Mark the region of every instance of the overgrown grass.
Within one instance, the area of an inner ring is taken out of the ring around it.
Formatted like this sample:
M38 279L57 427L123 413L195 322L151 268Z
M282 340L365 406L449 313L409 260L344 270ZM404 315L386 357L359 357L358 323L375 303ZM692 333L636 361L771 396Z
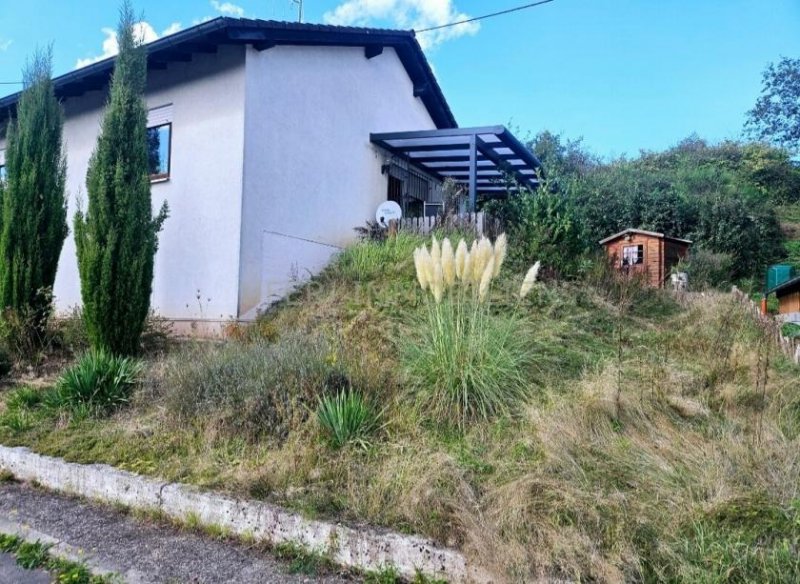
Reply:
M544 574L594 582L800 582L797 487L800 482L800 398L797 394L798 369L773 349L740 306L724 294L689 295L680 305L661 291L637 293L629 310L619 311L615 289L583 284L549 284L539 288L522 304L506 300L519 289L519 279L500 277L493 295L494 315L516 313L537 361L523 378L532 397L515 407L515 414L472 419L460 430L430 423L430 411L413 407L398 340L416 335L428 309L415 287L412 262L403 260L367 284L333 268L263 319L272 332L268 338L188 345L164 358L151 361L147 377L126 408L109 417L70 419L46 412L34 390L4 393L0 441L83 462L105 462L134 471L264 499L300 510L309 516L376 524L427 536L460 549L503 581L529 582ZM319 424L313 412L322 396L335 396L351 387L383 410L381 437L368 448L332 448L319 438ZM290 403L287 415L273 416L273 403Z

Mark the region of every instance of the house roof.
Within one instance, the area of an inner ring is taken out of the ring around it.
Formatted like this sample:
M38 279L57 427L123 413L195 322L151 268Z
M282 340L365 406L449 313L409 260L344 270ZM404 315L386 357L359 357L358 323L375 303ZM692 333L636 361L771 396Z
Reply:
M213 53L220 44L251 45L260 52L278 45L333 46L364 47L366 59L380 55L385 47L393 47L413 82L415 97L420 97L438 128L456 128L457 123L440 87L413 31L307 24L239 18L220 17L146 44L149 69L164 69L169 62L188 62L195 53ZM88 91L102 89L108 84L113 69L115 57L111 57L54 78L55 91L58 98L76 97ZM0 99L0 123L8 118L21 95L17 92Z
M796 291L800 290L800 275L787 281L767 291L767 295L774 293L776 293L779 297Z
M606 238L600 241L600 245L603 245L629 234L637 234L688 244L693 244L691 240L677 238L666 235L662 233L654 232L638 229L629 228Z
M429 174L442 180L448 178L465 185L469 185L472 160L472 148L475 152L475 193L487 196L503 196L510 190L505 178L511 176L520 187L534 189L538 187L542 163L517 138L503 126L486 127L430 130L371 134L371 141L389 152L417 166Z

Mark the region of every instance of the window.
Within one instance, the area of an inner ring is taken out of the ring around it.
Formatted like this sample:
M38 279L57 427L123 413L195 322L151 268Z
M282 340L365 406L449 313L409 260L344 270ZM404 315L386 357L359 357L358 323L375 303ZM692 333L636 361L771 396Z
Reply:
M4 164L0 164L0 181L5 181L7 176L6 167Z
M638 265L643 263L644 249L644 245L635 245L633 246L627 246L623 247L622 265L625 266Z
M172 123L167 123L147 128L148 154L148 161L151 181L165 180L169 178L170 174L171 136Z

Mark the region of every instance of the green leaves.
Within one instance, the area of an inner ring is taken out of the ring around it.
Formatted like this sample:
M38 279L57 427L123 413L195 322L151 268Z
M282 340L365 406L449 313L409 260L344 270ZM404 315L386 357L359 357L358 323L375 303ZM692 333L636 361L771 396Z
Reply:
M329 442L334 448L340 448L349 443L354 443L361 446L366 446L370 435L378 429L382 413L377 411L361 394L351 388L334 396L326 396L320 399L317 410L317 419Z
M18 104L16 116L8 126L6 157L7 180L0 193L0 310L9 309L15 313L32 315L30 337L35 340L49 317L51 296L46 292L52 289L62 247L67 234L65 185L66 165L62 139L63 111L55 96L51 79L52 51L48 49L36 53L24 72L25 88Z
M134 38L133 27L135 20L130 4L124 3L118 30L120 48L112 80L109 101L97 145L90 162L87 176L88 208L75 213L74 225L84 313L91 345L96 348L105 348L117 354L134 354L138 352L141 335L150 306L157 237L168 215L166 202L153 218L149 176L146 121L147 111L141 95L146 81L146 56L143 46Z

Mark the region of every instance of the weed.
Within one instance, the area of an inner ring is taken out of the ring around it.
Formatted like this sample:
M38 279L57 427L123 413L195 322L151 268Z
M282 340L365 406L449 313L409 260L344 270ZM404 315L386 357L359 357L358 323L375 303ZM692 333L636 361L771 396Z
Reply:
M38 542L27 542L16 535L0 534L0 551L16 555L17 564L24 569L35 569L39 568L49 572L54 576L56 584L110 584L117 580L112 576L93 575L84 565L57 557L50 554L50 546Z
M295 574L303 574L311 576L318 574L321 570L329 568L331 564L330 560L324 555L314 551L310 551L292 542L284 542L275 546L274 550L277 557L289 563L289 572Z
M367 402L359 392L350 389L333 396L325 396L320 398L317 410L317 419L331 445L335 448L340 448L348 443L355 443L363 447L367 447L369 436L378 428L382 414L376 411L373 405Z
M103 350L92 350L80 357L77 363L65 371L59 380L54 391L48 394L48 405L58 409L70 409L79 416L89 414L99 415L107 413L128 402L133 388L137 382L142 366L138 361L125 357L117 357Z

